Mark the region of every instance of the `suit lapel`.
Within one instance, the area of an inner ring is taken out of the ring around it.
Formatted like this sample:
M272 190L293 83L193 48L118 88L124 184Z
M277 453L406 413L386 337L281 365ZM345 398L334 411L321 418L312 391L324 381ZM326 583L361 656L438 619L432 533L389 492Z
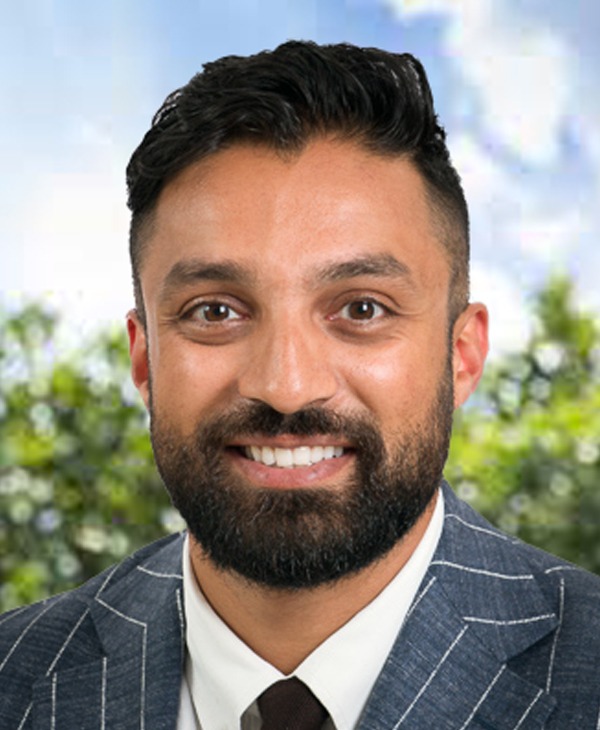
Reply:
M124 577L98 592L88 604L90 620L87 639L94 657L86 662L66 661L57 665L57 670L34 685L33 728L66 727L130 730L145 730L175 727L178 709L184 646L181 567L182 540L176 540L146 562L130 570Z
M527 564L521 564L510 539L494 530L445 488L445 527L432 563L391 653L369 699L359 726L360 730L379 730L399 728L449 730L464 728L486 728L490 730L530 730L542 728L556 701L541 688L510 670L510 660L557 628L558 620L539 588Z
M430 574L420 599L413 609L376 684L359 727L363 730L381 730L395 728L442 729L455 730L459 728L478 727L500 730L515 729L523 718L522 728L539 728L555 704L540 688L520 678L484 643L473 625L465 620L453 609L439 579Z

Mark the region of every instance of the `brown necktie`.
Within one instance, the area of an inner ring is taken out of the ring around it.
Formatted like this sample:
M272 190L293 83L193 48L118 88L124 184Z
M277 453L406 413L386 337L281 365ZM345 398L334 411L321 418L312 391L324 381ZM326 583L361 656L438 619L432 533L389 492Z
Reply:
M257 701L262 719L262 730L321 730L328 714L324 707L305 684L293 676L292 678L276 682L260 695Z

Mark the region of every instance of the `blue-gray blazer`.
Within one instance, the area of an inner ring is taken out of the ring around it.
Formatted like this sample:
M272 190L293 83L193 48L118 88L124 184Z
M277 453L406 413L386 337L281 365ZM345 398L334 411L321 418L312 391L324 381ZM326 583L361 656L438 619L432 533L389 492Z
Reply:
M444 486L446 509L444 530L434 558L358 724L361 730L455 730L462 729L513 730L554 729L598 730L600 726L600 579L497 531ZM184 629L181 570L182 536L171 536L142 550L76 590L0 616L0 730L175 730L184 653Z

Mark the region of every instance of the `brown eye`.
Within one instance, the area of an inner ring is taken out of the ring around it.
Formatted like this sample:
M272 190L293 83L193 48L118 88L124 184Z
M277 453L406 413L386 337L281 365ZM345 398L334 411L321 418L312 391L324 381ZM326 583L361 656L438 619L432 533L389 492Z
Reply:
M346 305L342 310L342 315L349 319L356 321L369 321L382 315L385 311L383 307L375 302L368 300L357 300Z
M209 322L220 322L225 321L228 317L230 312L230 308L223 304L216 303L204 305L201 310L204 319Z
M211 324L218 324L240 319L241 317L233 308L226 304L218 302L208 302L197 306L188 313L188 318L198 320L202 323Z

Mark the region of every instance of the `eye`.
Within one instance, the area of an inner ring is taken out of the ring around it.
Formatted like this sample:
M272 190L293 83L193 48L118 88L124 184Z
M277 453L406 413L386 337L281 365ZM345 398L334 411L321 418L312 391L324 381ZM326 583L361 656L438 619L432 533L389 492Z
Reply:
M185 318L194 320L198 320L202 323L211 324L217 324L235 320L241 319L241 315L230 306L221 302L205 302L194 307L185 314Z
M369 321L386 315L388 311L385 307L372 300L367 299L351 301L343 307L340 311L341 316L347 319L355 321Z

